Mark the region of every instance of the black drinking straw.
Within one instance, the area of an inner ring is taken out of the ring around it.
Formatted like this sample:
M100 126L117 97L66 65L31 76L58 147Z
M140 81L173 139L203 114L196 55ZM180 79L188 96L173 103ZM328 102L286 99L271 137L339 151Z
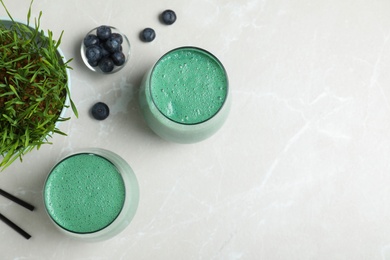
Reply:
M4 215L0 214L0 220L1 220L25 238L28 239L32 236L30 235L26 232L11 221L7 218Z
M34 210L34 206L14 196L1 189L0 190L0 195L2 195L7 198L16 203L32 211Z

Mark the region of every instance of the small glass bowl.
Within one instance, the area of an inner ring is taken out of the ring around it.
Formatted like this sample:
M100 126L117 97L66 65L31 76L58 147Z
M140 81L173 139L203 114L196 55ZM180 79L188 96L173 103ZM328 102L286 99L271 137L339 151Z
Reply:
M86 56L85 51L86 53L86 48L84 44L84 37L81 42L81 56L85 65L92 71L95 72L105 74L111 74L117 72L123 68L126 64L130 56L130 43L126 35L121 32L117 28L110 26L108 26L111 30L112 33L117 33L121 35L123 39L122 47L122 51L125 56L125 61L123 65L119 66L114 65L114 69L112 71L108 72L103 72L98 66L94 67L90 65ZM86 36L92 34L96 35L96 31L98 27L96 27L87 33Z

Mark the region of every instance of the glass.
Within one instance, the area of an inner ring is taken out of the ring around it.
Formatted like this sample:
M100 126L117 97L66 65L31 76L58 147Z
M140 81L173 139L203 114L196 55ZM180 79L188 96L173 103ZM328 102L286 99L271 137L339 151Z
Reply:
M229 89L228 79L226 71L222 64L214 55L203 49L196 47L180 47L169 52L162 56L145 75L141 84L139 96L139 102L142 113L147 124L156 134L166 140L179 143L194 143L207 139L219 130L225 122L229 112L231 99Z
M118 155L110 151L96 148L89 148L70 155L66 157L56 164L51 170L45 182L43 196L46 211L51 220L60 231L74 238L86 241L99 241L111 238L118 234L126 228L133 218L137 210L139 199L139 189L137 180L133 171L127 162Z
M129 59L131 50L131 46L129 41L126 35L124 34L118 29L114 27L110 26L108 26L111 30L112 33L117 33L121 35L123 39L123 41L121 45L122 47L122 52L125 56L125 61L123 65L119 66L114 66L113 70L109 72L103 72L98 66L94 67L90 65L87 58L85 53L87 48L85 47L84 42L84 37L81 43L81 56L84 63L91 71L104 74L111 74L117 72L123 68L124 68L126 64ZM87 33L86 36L91 34L96 35L96 31L98 27L96 27Z

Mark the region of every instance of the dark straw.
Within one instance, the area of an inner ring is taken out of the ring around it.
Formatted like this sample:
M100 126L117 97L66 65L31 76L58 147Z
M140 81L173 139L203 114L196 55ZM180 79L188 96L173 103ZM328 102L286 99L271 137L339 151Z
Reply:
M34 206L14 196L1 189L0 190L0 195L4 196L5 197L22 206L32 211L34 210Z
M27 239L31 238L31 235L30 235L15 224L7 218L4 215L0 214L0 219L10 227L13 229L25 238Z

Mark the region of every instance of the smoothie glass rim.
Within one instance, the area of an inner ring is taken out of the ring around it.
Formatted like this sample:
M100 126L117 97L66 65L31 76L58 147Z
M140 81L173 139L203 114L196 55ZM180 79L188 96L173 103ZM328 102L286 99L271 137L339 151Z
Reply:
M78 151L74 153L68 155L62 158L50 169L49 173L46 178L44 183L43 192L44 205L46 213L55 224L62 229L68 232L79 235L83 235L94 234L99 232L105 229L114 223L117 218L118 220L118 218L122 212L125 205L126 199L126 194L127 192L122 173L115 164L110 159L103 156L93 151L89 151L83 150L85 151ZM75 156L82 155L84 154L97 156L107 161L115 167L115 169L120 176L124 187L125 187L124 202L123 200L122 206L120 210L116 216L110 222L110 223L100 228L93 231L87 232L81 232L75 231L65 227L56 221L51 214L48 209L46 197L46 192L47 182L50 177L57 166L58 166L63 162L68 159Z
M220 60L216 56L210 52L200 47L192 46L182 46L173 49L167 52L160 57L154 64L148 77L148 89L151 100L153 104L157 109L160 114L165 118L174 123L185 126L193 126L202 124L209 121L218 115L222 109L226 106L227 101L230 95L229 85L229 81L227 72L224 66ZM223 102L218 109L213 115L206 119L202 121L194 123L187 123L181 122L174 120L163 113L155 101L152 94L152 78L154 71L161 60L171 53L175 52L179 50L184 50L186 49L195 50L195 51L203 53L208 56L216 62L222 69L224 75L226 79L226 94Z

